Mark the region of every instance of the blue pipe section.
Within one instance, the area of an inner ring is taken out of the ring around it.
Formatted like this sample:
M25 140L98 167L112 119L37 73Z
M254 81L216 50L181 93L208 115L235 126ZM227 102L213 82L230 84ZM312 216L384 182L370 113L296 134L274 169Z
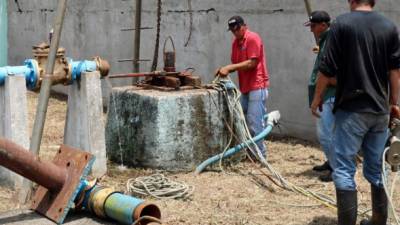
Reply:
M143 200L139 199L119 193L115 193L111 195L107 198L107 199L104 206L106 215L111 218L115 220L124 224L130 225L134 222L133 219L133 215L135 210L138 206L144 202Z
M253 140L248 140L226 151L225 154L223 153L216 155L206 160L197 167L195 171L195 174L199 174L208 166L217 162L222 158L230 157L249 145L253 144L253 142L257 142L267 137L268 134L272 131L274 124L278 121L280 116L279 112L275 111L271 113L264 116L264 119L268 119L268 124L266 128L260 133L253 138Z
M38 74L38 73L37 69L35 65L35 61L31 59L29 59L24 61L24 65L22 66L10 66L0 67L0 86L4 85L6 77L9 76L24 76L26 80L26 85L29 89L33 89L36 85Z
M25 76L27 89L34 90L37 86L37 82L40 75L38 71L36 60L32 59L28 59L24 61L24 66L10 66L0 67L0 86L4 85L7 76L17 76L15 75ZM71 80L73 81L80 80L82 73L87 72L92 72L97 70L97 63L94 61L85 60L83 61L73 61L72 59L68 59L68 62L71 66Z
M115 192L106 198L104 204L104 210L107 217L119 222L120 223L130 225L134 222L134 213L136 208L144 202L144 200L140 199L130 196ZM90 197L92 193L97 191L101 187L96 185L90 189L86 191L89 182L85 180L80 183L80 192L85 190L85 195L83 205L86 210L89 210L89 204L93 204L93 202L90 202Z

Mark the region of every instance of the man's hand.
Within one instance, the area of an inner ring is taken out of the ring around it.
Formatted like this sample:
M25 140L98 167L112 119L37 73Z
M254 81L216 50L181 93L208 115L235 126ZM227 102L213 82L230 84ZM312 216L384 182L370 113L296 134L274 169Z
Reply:
M318 54L320 49L319 48L318 44L317 46L314 46L312 50L314 52L312 53Z
M321 113L323 110L322 103L323 105L323 99L320 97L316 96L315 95L312 103L311 106L311 111L314 116L318 118L320 118L320 114L318 112L318 108Z
M229 66L225 66L223 67L222 67L218 69L217 70L215 74L221 76L221 77L225 77L230 73L230 69Z
M400 119L400 107L397 105L390 105L390 117L391 119L394 118Z
M396 119L400 119L400 107L397 105L391 104L390 107L390 113L389 128L392 129L393 129L395 125L396 126L395 118Z

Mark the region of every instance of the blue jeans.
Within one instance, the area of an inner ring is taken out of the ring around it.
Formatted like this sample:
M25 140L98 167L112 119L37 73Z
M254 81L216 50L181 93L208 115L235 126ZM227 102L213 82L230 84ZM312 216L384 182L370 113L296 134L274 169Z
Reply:
M323 108L322 112L319 112L321 117L317 120L317 125L316 123L317 130L317 134L320 144L325 155L329 162L333 146L333 137L334 129L335 117L332 111L333 110L335 98L333 97L328 99L323 103Z
M266 89L261 89L255 90L245 94L242 94L240 101L246 118L246 122L248 126L250 132L253 137L257 135L263 131L265 127L265 122L263 118L266 113L266 101L268 97L268 89L264 88ZM256 143L262 154L266 157L266 150L263 143L263 140Z
M355 159L356 155L359 150L363 151L364 158L363 165L363 173L365 178L373 185L381 188L383 185L381 177L382 159L385 144L388 137L388 131L389 115L377 115L369 113L358 113L339 110L335 114L334 149L331 155L332 157L330 164L333 169L333 178L336 188L340 190L356 190L356 185L354 180L354 176L356 171L356 163Z

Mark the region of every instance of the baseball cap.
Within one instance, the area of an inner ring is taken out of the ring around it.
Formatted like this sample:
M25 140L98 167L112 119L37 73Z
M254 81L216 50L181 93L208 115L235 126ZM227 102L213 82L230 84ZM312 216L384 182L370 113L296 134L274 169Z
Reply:
M242 17L237 15L232 17L228 20L228 31L233 31L237 30L240 26L244 25L244 21Z
M326 11L313 11L310 16L308 22L307 20L304 24L304 26L310 26L312 22L313 23L322 23L324 22L329 23L331 19L329 15Z

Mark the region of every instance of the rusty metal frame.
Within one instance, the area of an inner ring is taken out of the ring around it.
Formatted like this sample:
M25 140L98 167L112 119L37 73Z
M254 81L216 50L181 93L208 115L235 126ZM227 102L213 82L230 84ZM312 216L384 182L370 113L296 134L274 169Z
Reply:
M95 157L89 153L64 145L63 144L60 148L53 161L55 165L66 168L67 174L66 181L60 191L56 193L54 193L42 186L39 186L33 199L31 207L32 209L59 224L62 224L68 212L74 204L74 201L81 187L81 183L89 173L95 159Z

